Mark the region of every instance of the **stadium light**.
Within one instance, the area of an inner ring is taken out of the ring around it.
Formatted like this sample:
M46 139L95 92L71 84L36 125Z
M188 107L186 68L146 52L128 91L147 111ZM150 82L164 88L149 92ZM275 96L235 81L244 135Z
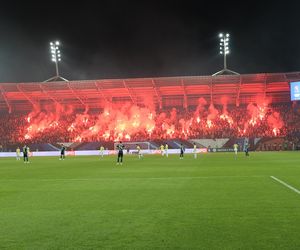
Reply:
M219 33L219 54L223 55L223 70L216 72L218 73L213 74L213 76L218 75L225 73L227 73L239 75L237 72L232 71L228 69L227 68L227 56L230 52L229 45L230 38L230 34L229 33L223 34L225 33Z
M61 60L61 58L60 43L59 41L52 41L51 40L50 45L51 61L55 63L56 73L57 74L53 77L45 81L46 82L57 80L61 79L61 80L65 81L69 81L68 80L64 78L59 75L59 69L58 64Z
M50 49L52 57L51 60L55 63L56 69L56 76L59 77L59 73L58 62L62 61L61 60L61 54L59 49L59 45L60 45L59 41L54 41L56 42L50 42Z
M220 54L222 54L224 59L224 69L227 69L227 66L226 55L229 54L229 35L230 37L229 33L225 33L227 34L225 35L222 33L219 34L220 40Z

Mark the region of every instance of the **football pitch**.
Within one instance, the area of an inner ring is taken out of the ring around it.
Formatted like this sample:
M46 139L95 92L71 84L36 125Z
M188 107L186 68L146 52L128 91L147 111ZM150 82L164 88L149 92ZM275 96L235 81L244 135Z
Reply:
M63 161L59 161L57 157L35 157L30 159L30 164L25 164L12 158L0 158L0 249L143 249L300 249L300 152L250 152L250 157L246 158L241 152L235 160L233 153L220 153L202 154L195 160L192 154L186 155L182 161L178 155L171 155L167 158L160 156L146 156L140 160L135 156L125 156L123 166L116 166L116 156L107 156L102 159L96 156L82 157L68 157Z

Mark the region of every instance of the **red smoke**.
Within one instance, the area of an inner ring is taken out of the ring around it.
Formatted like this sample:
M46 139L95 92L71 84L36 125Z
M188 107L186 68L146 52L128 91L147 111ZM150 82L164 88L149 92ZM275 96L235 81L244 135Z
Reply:
M181 110L173 109L167 112L157 112L154 107L153 100L148 99L148 104L142 107L129 103L125 103L121 105L108 103L100 113L93 114L86 105L84 112L80 113L76 113L72 107L68 105L50 105L42 107L38 106L27 116L25 121L27 125L21 133L23 139L30 140L45 135L62 137L69 141L119 140L134 140L134 138L148 139L155 138L177 138L175 137L189 138L196 135L200 131L213 131L216 126L226 126L233 130L236 135L245 136L248 132L248 130L263 124L267 126L272 131L275 136L280 135L280 130L284 124L278 112L273 112L266 101L261 98L255 103L250 103L247 107L247 111L243 115L243 124L233 113L228 110L228 97L221 97L222 109L222 113L219 111L221 107L215 107L212 102L207 108L207 101L203 98L199 98L197 107L194 112L188 112Z
M281 118L279 113L277 112L273 112L269 117L268 115L267 121L270 127L274 129L272 130L275 136L277 136L279 134L280 130L283 126L284 124Z

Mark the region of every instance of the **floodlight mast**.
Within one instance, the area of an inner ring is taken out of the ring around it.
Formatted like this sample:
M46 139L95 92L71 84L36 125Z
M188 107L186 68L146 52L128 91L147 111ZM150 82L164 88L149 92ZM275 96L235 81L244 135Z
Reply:
M58 62L62 61L61 60L61 54L59 46L60 46L60 42L58 41L53 41L51 42L50 43L51 61L55 63L56 75L45 81L46 82L59 80L68 81L68 80L64 78L59 75L59 71Z
M227 69L227 54L229 54L229 41L230 37L229 33L224 34L222 33L219 34L220 44L219 42L220 48L220 54L223 55L223 69L220 71L217 72L212 76L219 75L226 73L237 75L239 75L240 74L231 70Z
M52 60L53 61L55 62L56 70L56 75L58 78L59 74L58 65L58 61L61 61L60 55L60 51L58 45L59 47L59 42L57 41L56 40L55 45L52 41L50 44L51 48Z

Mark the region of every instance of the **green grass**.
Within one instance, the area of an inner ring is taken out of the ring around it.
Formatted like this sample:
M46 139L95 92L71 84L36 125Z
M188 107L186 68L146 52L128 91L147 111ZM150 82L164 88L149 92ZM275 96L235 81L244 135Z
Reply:
M245 158L244 154L239 154L238 159L234 159L233 153L219 153L202 155L195 161L191 155L186 155L184 160L179 160L178 155L170 155L168 159L160 156L146 156L141 161L133 156L125 156L124 166L116 166L114 157L110 156L100 160L99 157L69 157L64 161L59 161L57 157L36 157L30 159L30 164L19 163L13 158L0 158L0 249L140 249L300 249L300 195L269 177L274 176L300 190L300 152L280 152L272 153L250 152L250 158Z

